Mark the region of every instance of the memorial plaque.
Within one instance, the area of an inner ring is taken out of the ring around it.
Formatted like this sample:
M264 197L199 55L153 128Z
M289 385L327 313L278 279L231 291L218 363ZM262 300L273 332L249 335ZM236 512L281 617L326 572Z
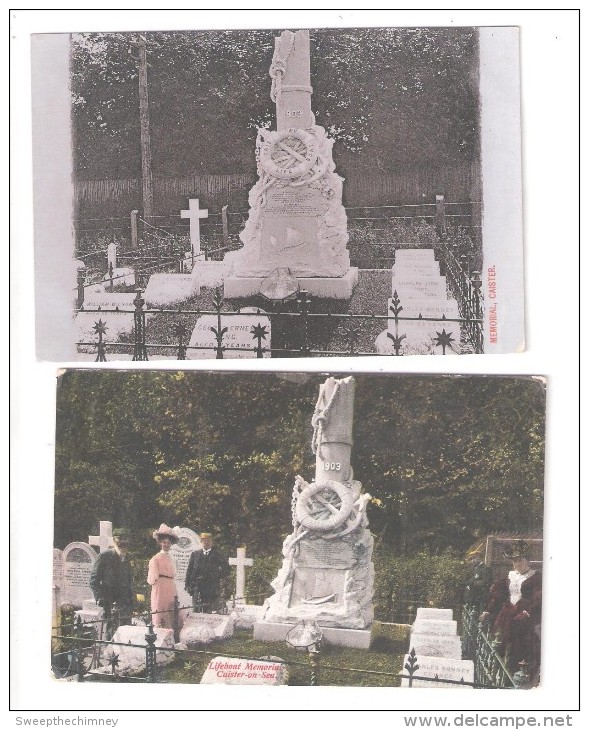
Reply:
M266 203L264 207L264 211L265 215L271 215L276 214L281 215L306 216L318 216L324 213L327 207L327 201L321 194L319 189L311 187L305 187L295 188L288 186L283 186L275 185L268 190L266 194Z
M293 583L289 607L301 606L318 607L325 606L331 609L343 603L344 588L347 571L328 568L313 568L297 567Z
M87 543L79 542L69 543L63 551L63 568L64 588L62 602L71 604L77 608L81 608L84 600L92 599L93 595L90 586L90 578L93 567L97 559L97 554Z
M296 563L302 567L315 568L322 568L326 565L336 568L351 568L356 561L351 543L337 543L319 538L311 541L302 541L300 544L300 551Z

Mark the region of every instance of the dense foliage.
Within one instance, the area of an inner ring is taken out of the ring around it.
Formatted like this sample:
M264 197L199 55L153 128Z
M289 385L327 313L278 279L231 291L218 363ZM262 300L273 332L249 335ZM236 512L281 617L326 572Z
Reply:
M341 173L381 170L388 173L400 168L459 163L478 159L478 46L475 28L373 28L311 30L311 79L314 90L312 103L317 123L325 127L335 143L336 162ZM154 176L251 172L254 168L254 144L257 127L271 127L276 113L271 99L269 71L277 30L170 32L146 33L151 140ZM135 33L73 35L71 52L72 102L76 178L80 179L135 178L141 174L137 49Z
M223 548L232 552L238 544L247 544L249 554L276 556L291 527L291 490L296 473L309 480L314 476L310 420L323 374L293 374L283 377L268 373L229 374L204 372L148 371L122 372L69 371L59 379L57 415L55 541L57 548L95 533L100 519L132 527L146 556L151 548L150 531L162 522L215 531ZM446 549L462 550L477 537L494 531L540 529L542 524L545 395L543 382L524 377L357 375L353 462L356 475L373 498L368 508L377 554L442 554Z

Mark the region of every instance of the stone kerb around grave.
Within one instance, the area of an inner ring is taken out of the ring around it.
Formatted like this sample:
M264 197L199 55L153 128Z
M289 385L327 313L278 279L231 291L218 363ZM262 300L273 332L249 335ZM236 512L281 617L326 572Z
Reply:
M72 542L63 551L63 585L62 604L71 604L76 608L81 608L85 600L94 599L90 585L90 577L98 555L91 546L82 542Z

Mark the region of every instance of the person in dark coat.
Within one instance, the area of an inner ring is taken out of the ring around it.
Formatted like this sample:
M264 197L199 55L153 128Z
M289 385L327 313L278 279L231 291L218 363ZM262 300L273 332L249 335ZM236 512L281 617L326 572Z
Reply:
M511 555L505 555L513 560L513 569L506 578L495 582L491 587L487 604L480 618L481 623L488 623L491 615L496 615L492 629L502 639L499 651L507 660L508 667L512 672L517 671L519 663L525 659L532 677L539 676L541 607L542 601L542 576L539 570L532 569L525 548L518 548Z
M229 573L229 567L227 559L221 555L213 545L211 533L200 533L202 549L193 552L190 558L185 580L185 588L192 598L194 612L202 612L209 613L221 610L222 604L220 593L220 580Z
M482 612L488 601L489 593L493 580L493 569L485 564L485 544L476 547L467 554L467 559L469 566L467 581L464 591L464 603L475 611L477 616Z
M114 548L100 554L93 568L90 579L90 586L97 604L103 608L106 625L107 640L111 638L119 625L130 624L133 606L133 589L131 568L127 553L130 542L130 531L126 528L116 528L113 532Z

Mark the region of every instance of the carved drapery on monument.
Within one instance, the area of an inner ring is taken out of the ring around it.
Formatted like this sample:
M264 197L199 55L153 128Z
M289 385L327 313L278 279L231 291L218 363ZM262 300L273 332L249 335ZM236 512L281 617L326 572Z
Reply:
M332 154L333 141L328 138L323 128L315 124L311 103L309 31L285 31L275 41L275 51L270 70L272 81L271 97L276 104L276 131L259 129L256 145L257 170L259 178L249 195L250 210L248 220L240 236L243 246L241 250L227 255L226 296L238 296L259 291L259 285L236 282L230 280L265 278L277 269L287 269L293 277L347 279L340 287L344 297L349 297L358 272L350 267L346 214L342 202L342 178L336 174ZM335 296L333 281L324 296Z
M330 378L322 385L312 422L314 430L313 449L316 456L316 479L309 484L300 476L296 476L292 501L293 531L283 543L283 565L272 585L276 593L267 600L264 621L293 623L303 620L314 620L322 627L365 630L370 628L373 618L372 600L374 571L372 560L373 539L368 527L365 507L371 496L362 492L361 484L354 479L350 462L352 442L353 407L355 384L352 376L341 380Z

